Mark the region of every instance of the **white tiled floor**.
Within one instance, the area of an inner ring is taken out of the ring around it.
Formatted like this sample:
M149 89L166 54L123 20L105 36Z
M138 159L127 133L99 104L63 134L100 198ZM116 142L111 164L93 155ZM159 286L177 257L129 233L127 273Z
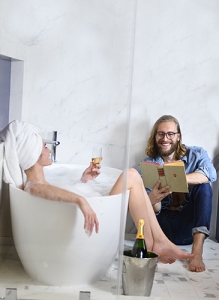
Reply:
M17 288L17 299L40 299L53 300L68 299L70 300L79 299L79 291L91 291L91 300L99 300L122 299L132 300L136 299L141 300L146 299L145 297L121 296L117 296L116 288L117 284L117 261L115 261L104 278L91 286L80 286L68 288L60 286L50 287L52 286L45 286L31 279L25 272L18 258L14 247L1 247L0 252L0 298L5 298L5 288ZM173 264L169 265L158 263L155 275L151 296L146 298L148 299L159 300L169 300L181 299L185 300L210 299L219 299L219 244L207 238L204 247L204 260L206 267L206 271L201 273L193 273L187 270L187 265L186 261L177 261ZM183 250L190 252L192 246L182 246Z

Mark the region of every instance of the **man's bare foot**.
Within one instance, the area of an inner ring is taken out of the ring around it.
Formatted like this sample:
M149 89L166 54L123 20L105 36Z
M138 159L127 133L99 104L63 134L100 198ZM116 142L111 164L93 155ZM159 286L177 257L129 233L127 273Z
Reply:
M188 269L193 272L201 272L205 271L205 264L204 264L202 259L202 255L195 255L194 253L194 257L190 259L189 258L189 262Z
M201 272L205 271L205 265L203 262L202 256L203 250L203 246L205 238L205 234L201 233L195 233L193 239L192 254L194 254L194 257L189 259L189 262L188 269L193 272Z

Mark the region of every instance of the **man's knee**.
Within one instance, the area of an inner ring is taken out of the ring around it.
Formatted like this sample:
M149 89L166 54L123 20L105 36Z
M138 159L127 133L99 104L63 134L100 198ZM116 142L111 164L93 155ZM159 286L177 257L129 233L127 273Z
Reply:
M189 191L193 196L197 195L201 195L203 197L208 198L212 198L213 193L212 192L212 188L210 183L202 183L204 184L193 185L189 187Z

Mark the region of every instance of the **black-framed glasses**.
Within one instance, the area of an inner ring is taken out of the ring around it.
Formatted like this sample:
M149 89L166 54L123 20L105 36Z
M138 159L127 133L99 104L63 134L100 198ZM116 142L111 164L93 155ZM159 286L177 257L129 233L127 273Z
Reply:
M155 135L158 139L162 139L166 136L168 139L172 140L175 136L175 135L179 133L177 132L166 132L158 131Z

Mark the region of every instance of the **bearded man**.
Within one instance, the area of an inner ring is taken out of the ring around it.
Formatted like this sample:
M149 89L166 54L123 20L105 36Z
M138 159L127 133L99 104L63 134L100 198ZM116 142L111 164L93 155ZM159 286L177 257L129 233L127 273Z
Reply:
M209 235L210 223L212 208L212 190L210 182L215 181L217 177L215 169L206 151L201 147L194 146L190 147L182 144L182 136L179 123L176 118L170 115L164 115L158 119L154 125L149 138L147 147L145 152L147 156L143 161L154 162L161 164L178 160L183 160L186 173L186 177L189 189L189 193L175 193L167 192L168 186L160 188L160 181L158 181L152 190L146 189L160 225L166 236L174 243L178 245L187 245L192 244L192 253L194 256L189 260L188 270L195 272L201 272L205 270L205 266L202 258L204 241Z

